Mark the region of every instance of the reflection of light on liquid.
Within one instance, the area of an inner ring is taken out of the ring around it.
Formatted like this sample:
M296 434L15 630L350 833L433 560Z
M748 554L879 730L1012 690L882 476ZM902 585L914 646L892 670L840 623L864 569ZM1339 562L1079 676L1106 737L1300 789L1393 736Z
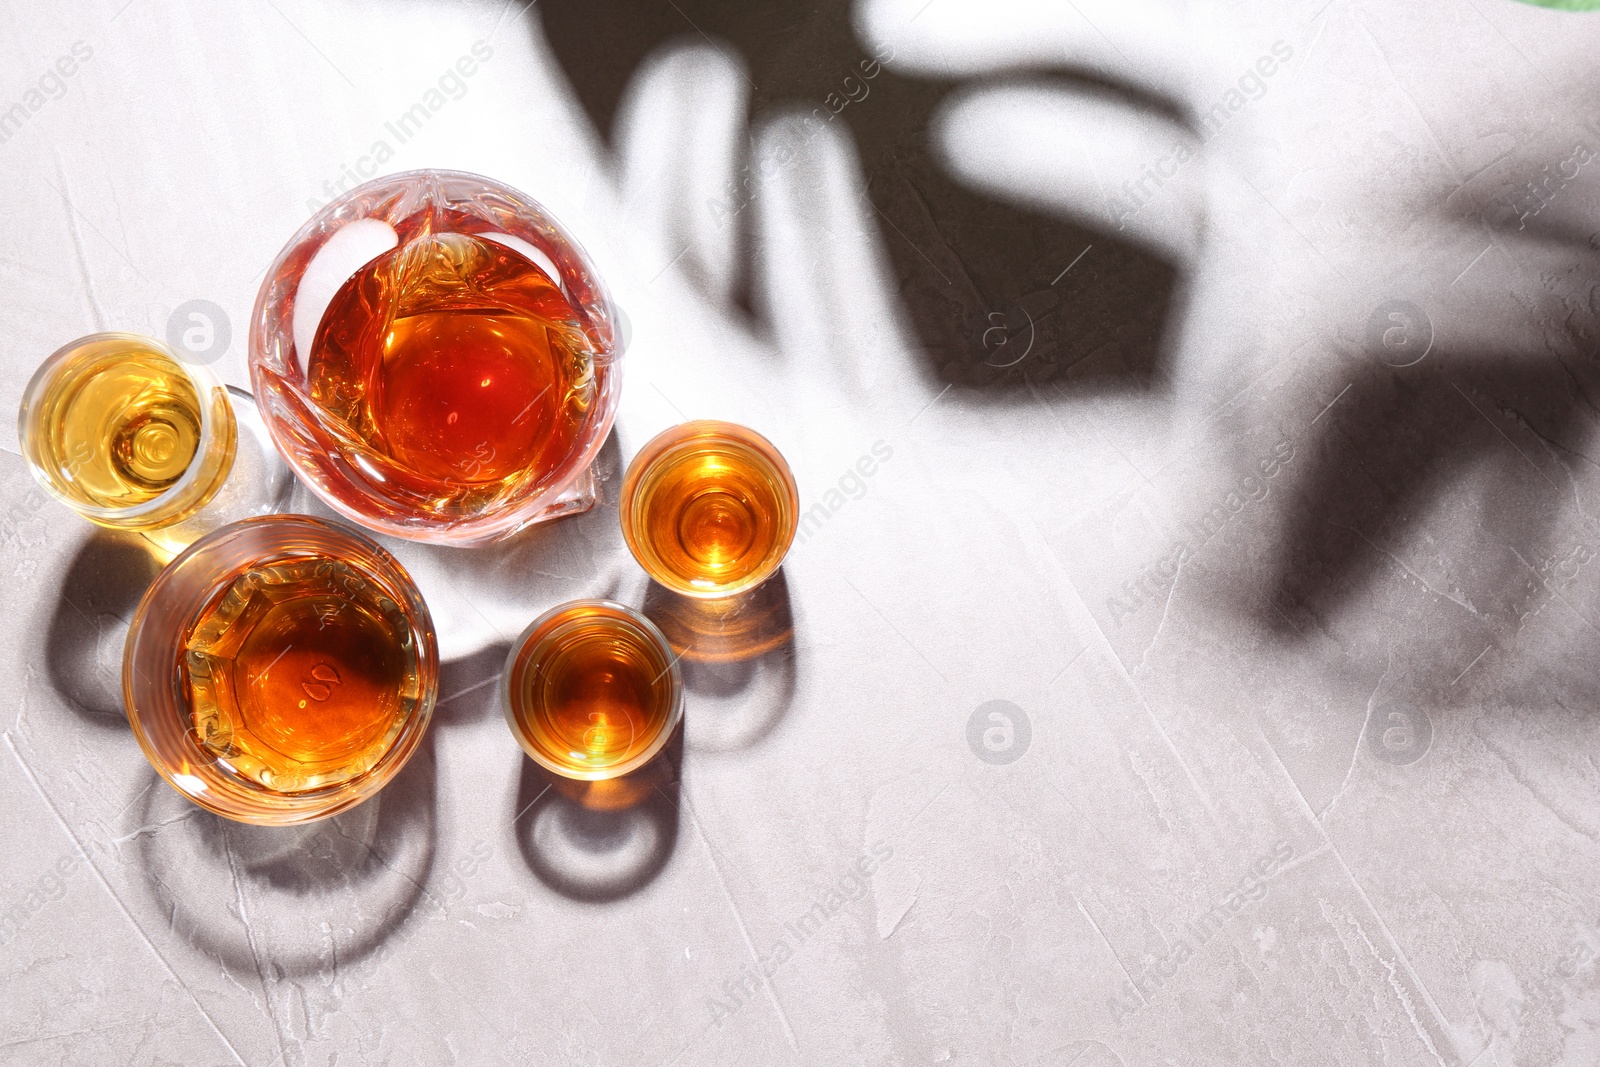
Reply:
M605 713L594 713L591 718L595 725L586 730L584 736L584 743L589 752L594 753L603 752L609 745L610 735L609 722Z
M200 794L205 792L204 782L196 776L185 774L174 774L173 779L174 783L184 792L192 794Z

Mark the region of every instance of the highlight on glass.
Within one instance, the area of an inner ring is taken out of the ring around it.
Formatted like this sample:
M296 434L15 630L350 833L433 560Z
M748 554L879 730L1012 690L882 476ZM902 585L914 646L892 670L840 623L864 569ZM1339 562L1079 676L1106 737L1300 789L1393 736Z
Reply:
M649 441L630 464L622 486L619 508L623 537L638 562L653 579L673 592L700 598L728 597L756 587L776 572L793 541L798 523L799 502L794 478L784 458L768 440L745 426L703 419L672 427Z
M488 178L452 171L416 171L378 179L351 190L324 207L296 234L268 271L252 317L250 373L279 450L311 489L334 510L369 529L418 540L469 546L503 539L531 524L591 508L596 494L592 464L615 418L622 346L617 313L592 264L573 238L531 197Z
M18 437L32 475L48 493L88 520L105 527L140 533L170 554L231 520L278 511L287 500L293 478L274 453L250 394L224 386L207 368L184 360L159 340L130 333L106 332L83 337L54 352L36 371L25 390L19 413Z
M127 715L147 759L168 783L201 807L237 821L280 825L306 822L336 814L373 795L398 773L418 747L432 714L438 687L438 648L427 607L402 566L381 547L342 524L304 516L273 516L236 522L202 537L159 574L136 610L125 646L122 682Z
M591 781L621 777L647 764L667 743L682 719L683 685L677 660L662 634L647 618L630 608L605 600L579 600L556 607L533 622L512 646L502 675L501 696L507 723L520 746L541 767L565 778Z

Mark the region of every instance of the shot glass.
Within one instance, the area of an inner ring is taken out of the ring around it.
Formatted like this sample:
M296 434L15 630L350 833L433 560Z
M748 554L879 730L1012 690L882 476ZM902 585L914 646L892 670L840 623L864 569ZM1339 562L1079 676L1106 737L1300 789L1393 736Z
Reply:
M663 587L685 596L710 599L734 596L760 585L777 570L795 538L800 504L793 475L777 448L755 431L730 423L702 419L674 426L650 440L632 461L623 481L619 506L622 533L629 548L644 570Z
M331 816L372 796L396 775L417 749L432 715L439 678L436 640L427 607L402 566L378 545L340 523L293 515L248 519L220 528L195 542L162 571L141 601L130 627L123 660L123 700L135 737L155 770L180 793L207 810L241 822L283 826Z
M475 545L501 540L534 523L588 510L596 499L593 463L611 427L619 398L623 341L619 317L593 265L574 239L533 198L489 178L452 171L416 171L373 180L342 195L313 215L269 268L253 313L250 343L252 380L274 442L307 486L337 513L370 529L404 538L453 545Z
M210 530L239 519L278 512L286 505L294 478L277 456L250 393L223 385L205 366L187 361L158 340L130 333L108 332L83 337L54 352L37 370L26 388L19 412L18 437L33 477L48 493L86 519L105 527L143 534L168 558Z
M645 765L664 748L682 720L683 686L677 659L661 632L645 617L631 608L605 600L579 600L558 606L535 620L512 646L502 675L501 696L506 720L519 745L539 766L568 779L594 781L621 777Z

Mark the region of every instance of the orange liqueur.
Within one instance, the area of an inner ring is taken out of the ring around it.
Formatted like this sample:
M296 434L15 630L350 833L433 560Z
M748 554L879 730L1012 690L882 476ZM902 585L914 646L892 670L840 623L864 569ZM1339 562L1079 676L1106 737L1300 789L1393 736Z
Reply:
M561 288L522 254L487 238L459 233L423 233L376 258L344 283L323 315L306 367L311 395L324 412L323 424L369 474L443 518L485 508L540 486L570 453L596 396L593 349Z
M301 559L242 568L190 628L183 643L180 673L187 691L195 740L223 767L251 783L280 793L298 793L348 781L371 769L385 755L418 704L420 693L418 652L402 610L372 578L347 562L328 558Z

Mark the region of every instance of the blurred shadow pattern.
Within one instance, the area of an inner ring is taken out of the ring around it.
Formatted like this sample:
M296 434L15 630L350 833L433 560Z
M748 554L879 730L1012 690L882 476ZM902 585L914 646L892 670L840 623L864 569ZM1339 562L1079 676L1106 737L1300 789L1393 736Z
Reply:
M1582 396L1569 389L1569 372L1559 361L1536 355L1523 359L1469 350L1444 350L1413 367L1354 364L1349 391L1330 414L1325 433L1312 437L1279 562L1279 607L1289 614L1309 612L1324 621L1348 612L1393 555L1402 555L1413 534L1440 508L1460 510L1479 531L1483 550L1455 563L1479 570L1462 587L1512 595L1523 586L1516 573L1532 574L1549 551L1559 516L1552 513L1551 493L1565 477L1539 441L1563 452L1586 436L1589 420ZM1460 602L1465 617L1496 608L1489 602L1471 603L1460 588L1442 594ZM1270 612L1266 621L1287 629L1288 620Z
M1511 642L1526 620L1554 599L1600 545L1584 545L1579 471L1597 466L1588 449L1600 423L1600 369L1591 355L1600 339L1600 287L1592 286L1593 253L1580 231L1539 233L1534 238L1574 265L1570 279L1548 280L1540 307L1514 300L1448 308L1451 328L1436 339L1426 311L1412 307L1420 326L1397 314L1390 332L1376 319L1326 380L1349 382L1316 422L1301 449L1293 492L1282 504L1285 522L1273 565L1271 604L1261 605L1263 623L1289 637L1320 628L1348 644L1358 638L1346 620L1360 619L1383 577L1396 571L1424 597L1386 604L1386 614L1410 610L1409 629L1424 633L1446 615L1452 628L1498 645ZM1412 348L1396 352L1384 338L1422 330ZM1449 675L1460 667L1446 655L1437 666Z
M1164 326L1179 279L1175 266L1114 237L990 199L959 185L942 171L930 144L930 119L956 82L897 76L861 47L851 29L852 0L681 0L668 4L635 5L624 0L547 0L539 5L546 37L597 129L610 131L628 82L643 60L663 45L723 42L742 59L752 85L751 107L757 116L783 108L837 115L854 133L872 205L879 216L900 295L933 370L945 381L972 386L1013 386L1056 379L1100 389L1163 388L1168 375L1161 353ZM1172 110L1122 85L1103 86L1143 106Z

